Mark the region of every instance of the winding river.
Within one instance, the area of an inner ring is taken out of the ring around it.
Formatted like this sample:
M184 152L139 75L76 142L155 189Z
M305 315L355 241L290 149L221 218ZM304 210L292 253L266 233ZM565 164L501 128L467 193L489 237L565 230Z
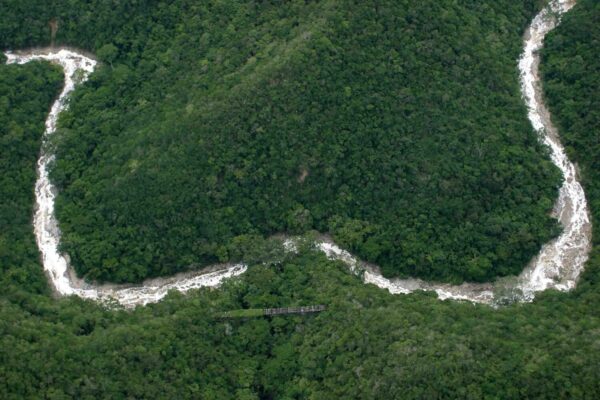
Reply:
M349 266L351 271L362 276L364 282L374 284L395 294L407 294L417 290L435 291L440 299L464 300L493 305L516 301L532 301L536 293L551 288L564 291L574 288L587 260L591 245L591 227L589 211L583 189L579 181L576 167L567 157L543 100L538 68L539 54L545 35L557 26L562 15L575 5L575 0L553 0L534 18L525 35L523 52L518 63L523 98L528 108L528 116L540 139L550 148L552 161L561 169L564 178L553 213L564 229L559 237L546 244L519 276L500 279L492 283L452 285L429 282L417 279L388 279L382 276L377 267L360 261L327 238L319 239L314 245L332 259L340 260ZM68 256L59 252L60 232L54 210L56 189L49 180L49 166L55 158L47 147L47 139L55 132L58 116L68 105L69 96L78 84L84 83L98 64L94 59L69 49L40 49L26 52L6 52L7 63L23 64L35 60L46 60L60 65L64 69L65 82L63 90L52 106L46 121L44 140L37 165L37 177L35 192L34 232L42 257L43 267L53 288L58 295L75 295L104 302L116 302L125 307L133 307L159 301L171 290L183 292L201 287L218 286L224 280L244 273L247 268L244 264L214 266L201 271L178 274L171 277L147 280L138 285L94 284L85 282L77 277L69 262ZM296 238L287 238L286 243L289 251L293 251Z

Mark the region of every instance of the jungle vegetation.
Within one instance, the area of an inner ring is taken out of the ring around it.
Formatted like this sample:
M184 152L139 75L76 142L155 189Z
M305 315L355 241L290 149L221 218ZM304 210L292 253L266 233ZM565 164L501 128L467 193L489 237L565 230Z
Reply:
M4 288L13 284L23 284L36 293L45 293L47 287L39 262L40 257L33 234L32 221L36 161L40 151L44 122L49 110L51 102L57 94L63 83L63 74L60 68L47 64L34 63L24 66L0 65L0 274L0 284ZM3 56L0 62L4 64ZM37 278L31 280L32 275Z
M596 0L581 0L546 41L542 65L546 94L554 120L573 160L578 163L594 219L594 249L576 290L569 293L546 291L533 302L496 308L451 301L439 301L430 293L395 296L371 285L364 285L344 267L307 248L271 266L253 265L246 274L216 290L201 290L185 295L171 293L164 301L131 311L111 310L77 298L50 299L40 267L34 268L37 257L31 232L25 228L31 215L35 160L47 109L61 82L60 73L46 63L14 67L0 66L0 101L12 107L0 107L0 177L15 177L1 186L0 204L3 240L21 244L1 248L0 335L0 399L46 398L51 399L145 398L212 399L421 399L425 398L506 399L596 399L600 393L600 231L600 179L596 165L600 157L598 142L600 81L597 74L600 67L600 8ZM328 304L327 310L316 315L222 320L214 317L227 310L296 306L306 304Z
M0 16L0 48L42 45L50 42L48 20L58 25L55 42L94 51L103 63L87 84L77 92L56 136L57 160L52 176L60 191L56 210L63 234L63 244L79 274L93 280L132 281L234 259L228 250L238 237L248 235L299 234L312 230L331 234L337 242L360 257L380 265L386 276L412 276L449 282L482 281L519 272L546 241L559 233L556 221L549 216L561 178L529 124L520 94L515 61L520 54L524 28L538 9L540 1L331 1L194 1L188 0L119 2L98 0L87 2L8 2Z

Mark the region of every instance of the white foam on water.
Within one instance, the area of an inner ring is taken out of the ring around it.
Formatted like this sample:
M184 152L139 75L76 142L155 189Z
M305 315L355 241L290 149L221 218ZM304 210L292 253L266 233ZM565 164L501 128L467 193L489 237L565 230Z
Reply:
M519 61L519 68L521 75L521 87L524 99L529 111L528 116L534 128L538 133L541 139L551 150L551 159L560 169L563 175L563 183L559 191L559 197L555 205L553 213L563 226L563 231L558 238L544 245L540 253L519 277L517 288L521 290L525 299L532 300L537 292L551 288L564 291L574 288L591 250L591 226L589 209L583 188L579 181L576 167L568 158L559 138L558 133L551 121L550 114L543 102L543 93L539 72L540 52L545 35L559 24L561 16L575 5L574 0L555 0L534 18L528 30L523 53Z
M139 285L88 284L77 278L68 261L67 257L58 251L61 235L54 209L57 190L50 181L48 168L55 156L47 150L46 146L42 146L41 154L37 164L37 180L35 186L35 210L33 222L37 244L41 253L43 266L55 291L60 295L76 295L84 298L105 301L115 301L127 307L160 301L171 289L184 292L192 289L209 286L218 286L225 279L242 274L247 268L243 265L225 266L216 271L182 274L170 279L150 279ZM58 115L68 107L68 98L77 85L86 81L97 65L95 60L72 50L62 49L38 49L30 52L6 53L7 63L23 64L34 60L44 60L60 65L64 71L64 88L52 106L46 121L46 127L44 135L44 144L55 133Z
M539 75L539 51L542 47L545 36L560 23L561 16L575 5L575 0L552 0L533 20L525 35L523 52L518 62L522 95L528 109L528 117L540 140L549 147L552 161L563 173L563 181L553 213L562 226L563 230L559 237L544 245L539 253L516 279L501 279L496 282L480 284L470 283L455 285L427 282L417 279L387 279L379 272L378 268L364 265L364 282L374 284L391 292L404 294L419 290L435 291L440 299L465 300L476 303L497 304L503 301L533 301L535 293L549 289L567 291L574 288L591 250L591 228L590 215L584 191L579 181L576 167L568 158L559 138L558 133L551 121L550 114L543 102L543 91ZM350 255L330 242L320 244L321 249L331 258L340 259L353 266L359 262L355 259L349 260Z

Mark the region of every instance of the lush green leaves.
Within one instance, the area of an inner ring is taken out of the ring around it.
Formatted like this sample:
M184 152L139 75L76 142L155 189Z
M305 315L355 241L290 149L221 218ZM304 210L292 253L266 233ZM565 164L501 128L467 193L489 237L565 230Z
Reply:
M464 280L483 281L518 272L557 231L556 223L549 215L560 178L530 126L520 96L515 60L521 49L521 33L533 14L533 2L376 1L204 2L180 1L94 2L74 6L61 2L52 3L52 16L60 23L56 41L94 50L105 63L73 100L70 111L61 122L54 179L61 189L56 208L64 235L63 245L80 274L97 280L132 281L219 261L238 235L270 235L283 232L299 233L314 229L330 234L358 255L381 266L384 273L458 282ZM11 44L34 32L22 27L0 38Z
M0 284L4 286L16 284L36 292L46 292L45 278L38 263L39 256L33 235L32 220L36 160L40 150L44 123L52 100L62 85L62 72L58 67L48 68L47 64L33 63L25 67L0 65L0 273Z
M266 266L252 266L247 274L217 290L202 290L186 295L170 294L165 301L129 312L104 310L97 305L74 298L57 300L35 293L36 278L6 285L6 264L2 263L2 292L0 296L0 399L44 398L311 399L420 399L424 398L553 399L596 399L600 392L600 253L596 247L576 290L570 293L545 292L534 303L495 308L435 299L432 294L392 295L371 285L365 285L342 266L308 250ZM551 111L574 160L578 161L597 229L600 210L596 162L600 159L600 149L595 145L598 131L598 75L600 26L597 1L584 0L566 16L562 25L548 37L542 64ZM8 225L12 234L35 249L27 220L31 214L34 164L46 110L60 80L58 72L43 64L18 67L0 67L0 98L9 98L13 107L0 109L0 137L10 137L10 151L0 151L0 160L11 159L1 165L1 177L19 177L11 185L1 185L0 208L15 194L23 217ZM243 308L298 306L308 304L328 304L327 311L315 315L224 321L213 318L221 312ZM348 247L375 229L362 219L332 221L331 228L346 234ZM255 236L242 236L231 250L260 248L270 255L273 249ZM586 72L573 81L569 63L578 55ZM33 249L20 254L15 246L8 257L32 260ZM6 130L12 121L22 128L23 140L14 141L16 129ZM8 271L19 271L20 264L11 266Z

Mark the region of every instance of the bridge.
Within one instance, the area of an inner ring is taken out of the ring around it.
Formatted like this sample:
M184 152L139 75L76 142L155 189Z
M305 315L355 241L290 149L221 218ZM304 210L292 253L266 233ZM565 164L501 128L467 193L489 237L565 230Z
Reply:
M318 313L327 309L326 305L311 305L309 306L290 307L278 308L248 309L233 310L219 314L219 318L239 318L250 317L271 316L295 314L301 314Z

